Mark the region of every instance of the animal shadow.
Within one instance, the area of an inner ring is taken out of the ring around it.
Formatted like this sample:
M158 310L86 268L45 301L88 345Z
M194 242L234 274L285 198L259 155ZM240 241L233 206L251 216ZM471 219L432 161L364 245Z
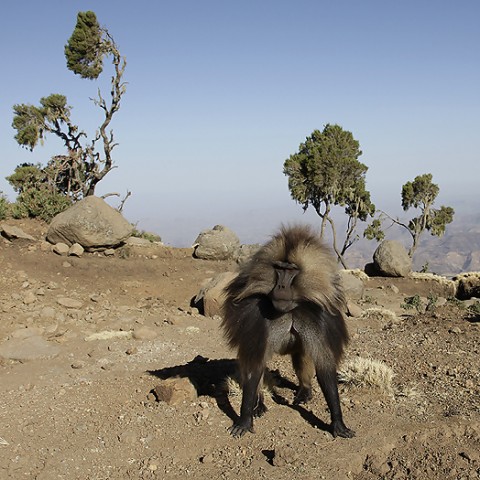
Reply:
M164 380L171 378L188 378L196 390L198 396L209 396L214 398L220 410L226 414L232 421L236 420L237 416L228 399L228 391L226 387L228 377L232 377L236 374L237 368L237 361L233 359L217 359L211 360L200 355L183 365L174 366L147 372L150 374Z
M165 380L171 378L188 378L196 390L198 396L208 396L214 398L219 409L235 423L239 417L229 400L227 382L228 378L238 378L238 362L234 359L209 359L199 355L185 364L149 371L148 373L160 379ZM312 426L323 431L330 432L330 426L321 420L302 405L293 404L274 390L271 395L274 402L292 409L299 413L302 418ZM275 370L269 372L274 381L275 387L296 391L297 387L294 383Z

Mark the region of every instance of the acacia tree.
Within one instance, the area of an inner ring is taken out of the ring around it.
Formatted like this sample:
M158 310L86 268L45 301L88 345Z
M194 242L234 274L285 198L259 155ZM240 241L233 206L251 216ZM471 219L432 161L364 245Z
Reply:
M451 207L442 206L438 209L433 208L433 205L439 192L439 187L432 182L432 174L424 174L416 177L413 182L407 182L402 188L402 206L405 212L412 207L420 209L420 215L410 220L407 226L399 221L395 222L407 229L412 238L412 244L408 253L412 258L419 244L420 237L425 230L429 231L431 235L440 237L445 233L446 225L453 221L454 209Z
M320 236L324 238L327 223L331 227L333 248L340 262L346 269L345 253L358 239L356 232L358 221L364 221L375 213L375 206L370 199L370 193L366 190L365 177L368 167L360 162L358 158L362 153L359 147L359 142L355 140L351 132L343 130L341 126L327 124L322 131L316 130L299 146L298 152L290 156L284 163L284 173L288 178L288 185L292 198L298 203L302 204L304 211L311 205L321 218L321 225ZM342 247L338 248L336 227L330 212L334 206L344 207L348 218L344 241Z
M102 72L104 57L111 57L114 70L111 80L111 88L109 101L103 97L98 88L97 97L91 99L103 112L103 120L94 137L89 140L86 133L71 121L71 107L67 103L67 99L64 95L56 94L41 98L39 106L24 104L13 105L14 115L12 126L17 132L15 138L20 145L32 150L42 141L49 132L62 140L66 149L66 154L53 157L48 164L48 171L53 172L53 179L60 191L74 199L94 194L96 186L114 167L112 156L112 151L117 145L114 140L113 131L108 129L113 116L119 110L121 99L126 90L126 85L122 80L127 60L122 57L114 40L106 28L100 26L93 11L78 12L76 26L65 47L65 54L68 69L85 79L96 80Z
M408 252L409 257L413 256L419 244L420 238L425 230L429 231L431 235L440 237L445 233L446 225L453 221L454 211L453 207L442 206L438 209L433 207L435 201L439 193L439 189L438 185L432 182L432 174L425 174L415 177L413 182L409 181L403 185L401 194L403 211L406 211L413 207L420 210L420 214L416 217L412 218L408 223L404 223L382 211L380 217L372 222L372 224L365 230L364 235L369 239L375 238L379 240L383 239L384 235L382 228L382 222L385 217L389 218L393 223L406 229L412 238L412 244Z

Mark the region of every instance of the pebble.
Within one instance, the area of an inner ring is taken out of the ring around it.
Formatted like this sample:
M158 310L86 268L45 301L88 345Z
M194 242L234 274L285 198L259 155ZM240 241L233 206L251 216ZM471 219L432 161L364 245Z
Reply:
M36 295L32 292L31 291L26 293L23 299L23 303L26 305L29 305L35 303L37 299Z
M54 319L56 314L56 310L52 307L46 306L42 308L39 313L40 317L44 319Z
M57 303L67 308L71 308L76 309L80 308L84 305L81 301L74 299L73 299L66 297L61 297L57 298Z
M52 251L58 255L62 256L66 256L67 255L69 250L69 246L67 244L60 242L58 243L57 243L52 247Z
M86 366L86 362L82 361L83 360L79 360L74 362L71 364L72 369L81 369L85 367Z
M80 244L76 243L74 243L68 250L67 254L69 255L67 256L72 256L81 257L84 253L84 249Z
M135 328L133 331L133 338L137 340L153 340L157 337L157 333L156 330L146 326L140 326L142 327Z

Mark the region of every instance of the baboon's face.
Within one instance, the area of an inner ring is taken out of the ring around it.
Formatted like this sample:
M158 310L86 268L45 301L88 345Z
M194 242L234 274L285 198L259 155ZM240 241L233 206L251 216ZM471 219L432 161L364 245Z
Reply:
M294 264L286 262L276 262L272 265L276 273L276 282L270 294L271 301L274 307L278 312L285 313L290 312L298 306L298 300L295 289L294 280L299 273L298 267Z

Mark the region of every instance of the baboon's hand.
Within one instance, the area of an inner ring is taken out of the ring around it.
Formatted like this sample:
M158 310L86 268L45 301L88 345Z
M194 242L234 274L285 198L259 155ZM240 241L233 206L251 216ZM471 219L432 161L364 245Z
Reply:
M228 430L231 435L236 438L238 438L242 437L245 433L249 432L254 433L253 426L254 425L244 425L240 423L234 423Z
M332 433L334 437L336 437L351 438L355 436L355 431L352 430L347 427L346 426L343 422L344 421L335 421L332 425Z

